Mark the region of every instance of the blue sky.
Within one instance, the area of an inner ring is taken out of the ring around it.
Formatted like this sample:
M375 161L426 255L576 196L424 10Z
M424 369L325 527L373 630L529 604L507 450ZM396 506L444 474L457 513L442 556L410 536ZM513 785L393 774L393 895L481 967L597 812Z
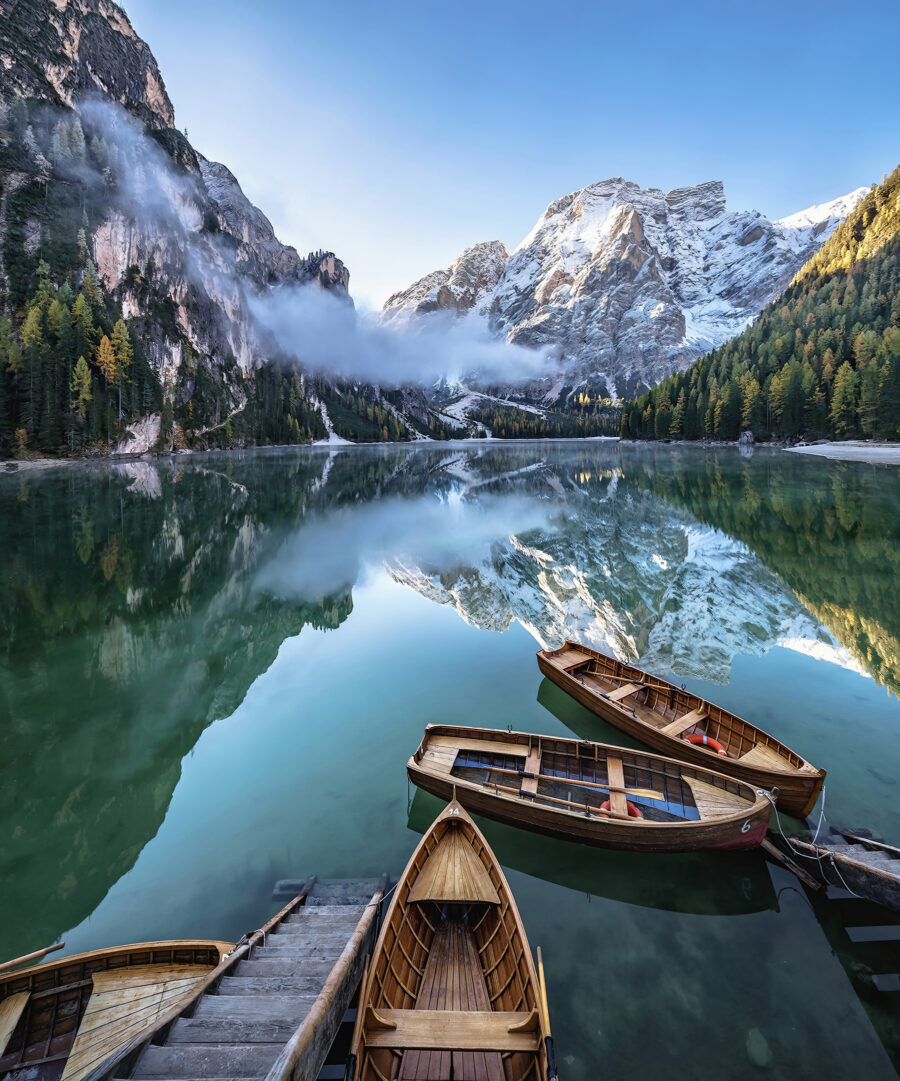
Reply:
M457 0L454 4L396 2L311 3L307 0L123 0L126 10L160 62L178 122L201 152L231 167L250 198L271 218L281 239L301 250L332 248L351 268L351 292L364 303L379 304L389 293L448 263L468 244L495 238L516 246L551 200L597 180L617 175L665 190L715 178L724 180L729 206L779 217L880 179L900 159L900 101L893 58L900 43L900 5L893 3L722 2L570 4Z

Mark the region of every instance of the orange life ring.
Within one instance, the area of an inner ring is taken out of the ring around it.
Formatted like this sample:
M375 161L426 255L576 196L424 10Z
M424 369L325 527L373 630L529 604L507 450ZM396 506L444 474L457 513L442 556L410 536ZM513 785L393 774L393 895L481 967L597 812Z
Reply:
M626 801L628 814L630 818L643 819L643 814L637 806L629 801ZM610 801L608 800L602 803L600 809L602 811L611 811Z
M727 757L727 752L724 746L716 740L703 734L694 733L681 737L692 744L705 746L714 750L723 757Z

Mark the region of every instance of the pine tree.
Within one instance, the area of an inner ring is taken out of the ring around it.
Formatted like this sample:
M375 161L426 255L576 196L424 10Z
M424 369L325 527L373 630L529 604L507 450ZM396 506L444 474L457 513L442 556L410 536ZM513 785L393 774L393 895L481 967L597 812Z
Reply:
M858 411L860 426L864 435L870 438L874 438L876 433L878 414L879 374L878 366L876 360L870 360L863 369L859 381L859 398Z
M74 348L76 355L92 356L95 346L95 331L90 303L84 293L80 293L73 305L71 315L74 332Z
M116 365L116 381L118 389L118 418L121 424L122 416L122 384L129 381L127 374L128 370L131 366L134 354L127 328L123 320L119 319L114 326L111 343Z
M100 341L97 352L96 361L98 367L105 380L108 387L112 387L116 381L118 372L117 361L110 339L104 334Z
M840 435L844 435L855 427L857 416L857 393L858 379L857 374L846 360L836 373L830 413L830 419L836 433Z
M70 384L70 389L72 397L71 404L72 411L77 414L82 422L85 420L88 406L92 398L90 369L84 357L80 356L74 368Z

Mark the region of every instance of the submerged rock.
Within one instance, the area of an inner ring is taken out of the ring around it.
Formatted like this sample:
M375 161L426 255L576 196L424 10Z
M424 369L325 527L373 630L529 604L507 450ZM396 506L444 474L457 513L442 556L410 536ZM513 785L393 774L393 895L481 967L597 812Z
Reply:
M746 1050L748 1058L751 1064L759 1068L766 1069L772 1065L773 1055L769 1043L759 1028L755 1027L748 1031L746 1042Z

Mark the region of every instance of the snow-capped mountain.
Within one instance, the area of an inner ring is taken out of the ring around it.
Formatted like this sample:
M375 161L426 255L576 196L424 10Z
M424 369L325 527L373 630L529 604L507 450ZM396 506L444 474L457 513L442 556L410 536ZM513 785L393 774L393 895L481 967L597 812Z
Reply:
M789 282L806 260L818 249L867 189L861 188L834 201L774 222L754 211L728 211L722 182L714 181L665 193L616 178L593 184L551 203L530 233L505 261L503 245L497 240L466 249L451 267L432 273L387 300L382 318L397 323L446 309L486 323L494 334L521 345L554 346L561 364L546 379L517 390L527 400L551 403L582 389L615 397L652 385L740 332Z

